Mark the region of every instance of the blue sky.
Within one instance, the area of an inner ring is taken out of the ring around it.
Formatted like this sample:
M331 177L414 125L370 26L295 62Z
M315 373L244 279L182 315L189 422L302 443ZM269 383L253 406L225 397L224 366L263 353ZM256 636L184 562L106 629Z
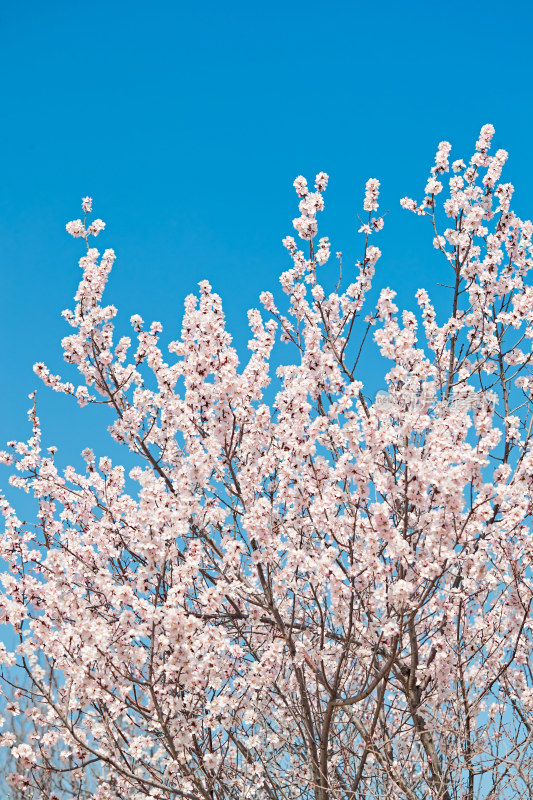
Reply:
M246 309L256 304L261 289L277 289L277 275L289 265L280 240L291 232L297 206L292 181L300 173L312 178L321 169L331 176L320 228L345 255L345 269L361 254L356 229L366 178L375 176L382 182L381 209L391 209L378 243L383 252L375 285L398 288L400 304L414 306L413 293L420 285L432 289L442 267L426 224L398 207L401 195L420 197L440 139L452 141L452 157L469 157L481 125L491 121L496 127L495 145L511 152L504 176L517 186L515 209L522 217L531 217L533 109L530 35L533 13L529 2L347 2L269 3L161 2L4 2L0 15L3 126L0 170L1 372L4 386L0 398L0 441L27 437L27 395L38 383L31 366L39 359L70 378L58 342L69 331L59 313L71 304L79 276L80 243L66 235L65 222L79 216L81 195L92 195L96 213L108 223L97 245L115 248L118 257L106 299L118 306L124 329L131 313L162 321L171 339L179 328L183 299L205 277L223 297L229 325L240 349L247 338ZM59 444L67 462L86 445L105 452L107 416L99 409L79 410L73 401L41 388L38 404L48 444Z

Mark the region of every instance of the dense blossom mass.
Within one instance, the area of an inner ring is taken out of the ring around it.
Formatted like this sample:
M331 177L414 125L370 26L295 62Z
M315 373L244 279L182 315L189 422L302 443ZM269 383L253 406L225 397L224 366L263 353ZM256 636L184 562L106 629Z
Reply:
M37 364L34 369L47 386L76 398L80 405L105 402L114 418L108 433L130 450L137 463L129 470L86 448L82 470L61 463L55 449L43 447L35 402L29 413L34 432L27 442L10 442L0 459L12 469L11 485L30 493L38 508L34 524L22 522L7 498L0 499L5 522L0 552L8 567L1 577L0 614L17 636L18 646L0 651L5 679L20 686L3 715L25 714L36 734L19 743L7 725L0 741L14 756L13 788L45 799L44 778L52 771L67 770L78 797L106 800L189 798L193 800L424 800L525 798L533 785L532 574L533 423L532 394L533 287L526 281L533 262L532 225L511 211L512 184L499 182L507 152L489 154L494 128L484 125L471 160L451 160L451 144L441 142L421 201L403 197L401 206L424 218L442 265L434 287L417 291L418 313L397 310L394 291L385 287L372 307L367 299L381 251L373 242L385 222L378 212L379 180L365 184L361 261L349 269L317 227L329 176L320 172L312 189L302 175L294 181L300 213L284 243L291 265L280 277L284 295L261 294L262 310L249 310L251 356L241 365L225 324L221 300L206 280L186 301L181 334L164 353L159 343L162 325L133 316L132 335L114 339L116 308L101 301L116 254L91 245L105 223L90 219L92 200L83 198L84 219L68 223L67 231L87 244L75 308L63 314L72 331L63 341L64 358L82 376L79 387ZM360 377L360 354L373 340L382 354L385 389L371 402ZM428 290L439 292L438 315ZM272 366L279 345L284 366Z

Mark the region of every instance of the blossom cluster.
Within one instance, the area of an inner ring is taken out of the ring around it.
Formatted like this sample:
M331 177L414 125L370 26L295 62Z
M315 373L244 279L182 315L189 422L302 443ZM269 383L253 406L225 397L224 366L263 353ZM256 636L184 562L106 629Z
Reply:
M14 629L18 644L0 649L3 670L26 675L5 713L31 719L36 737L21 744L7 731L0 739L18 764L13 781L22 790L52 770L100 770L90 800L137 800L141 798L335 800L348 797L469 799L483 772L500 791L527 791L533 775L529 722L533 713L532 650L533 376L533 287L526 281L533 264L533 225L511 211L512 185L499 182L507 153L489 154L494 128L484 125L472 159L450 161L451 144L441 141L420 202L403 197L400 205L428 219L437 252L452 290L435 304L426 288L417 291L415 310L399 310L394 290L386 286L372 305L371 291L381 250L369 240L384 227L378 211L379 180L366 182L360 259L347 269L340 250L332 267L330 237L317 235L328 175L319 172L312 192L302 175L294 180L300 215L293 223L305 252L291 235L283 240L289 267L280 275L282 297L266 290L249 314L249 354L242 364L225 323L222 300L207 280L185 299L181 333L164 349L160 343L163 325L133 315L129 335L116 336L116 308L102 302L115 254L88 244L105 226L87 220L93 201L81 201L85 219L68 223L67 231L86 243L74 308L63 313L72 332L62 340L64 358L81 385L34 365L44 384L85 404L104 403L113 417L109 435L130 450L131 468L84 448L81 467L61 463L55 448L44 447L34 394L29 414L32 433L27 442L10 441L0 459L11 471L10 484L31 494L37 508L36 525L25 522L4 495L0 500L5 525L0 554L7 567L0 577L0 620ZM372 402L362 379L361 354L372 340L382 358L384 390ZM279 341L288 355L275 361Z

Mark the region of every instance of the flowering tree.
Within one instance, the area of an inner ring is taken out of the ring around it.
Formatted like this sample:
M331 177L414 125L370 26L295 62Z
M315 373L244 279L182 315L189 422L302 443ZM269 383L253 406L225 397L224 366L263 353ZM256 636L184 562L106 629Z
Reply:
M289 306L279 311L271 292L260 295L264 312L249 310L251 357L242 367L226 330L220 298L204 280L199 295L186 297L181 337L170 344L168 362L158 344L161 325L132 318L136 347L127 336L113 342L115 309L100 302L115 253L90 246L104 223L87 221L92 200L83 200L84 219L69 223L66 230L87 242L75 309L63 313L73 332L63 340L65 360L78 368L84 382L77 388L37 363L35 371L54 390L75 396L80 404L105 402L115 417L109 433L138 459L131 471L84 450L85 471L59 467L54 448L43 451L35 404L29 412L34 433L27 443L10 442L2 462L16 468L10 482L32 494L39 506L35 525L23 524L6 498L1 501L6 524L0 554L10 567L2 576L1 611L20 639L15 653L2 652L5 671L23 670L37 737L19 746L3 737L29 771L102 769L94 800L153 797L223 800L463 799L531 797L533 781L532 558L531 516L533 484L531 339L533 335L533 288L524 282L532 261L532 225L510 211L512 185L499 182L506 151L488 155L493 127L485 125L470 162L449 161L450 144L441 142L421 204L404 197L401 204L430 223L451 296L449 313L439 322L427 291L417 292L421 323L407 310L399 317L392 290L384 289L374 310L363 311L380 252L370 241L384 225L378 210L379 181L368 180L365 197L364 253L354 275L343 281L341 253L337 287L329 290L329 239L315 237L328 175L318 174L313 192L301 176L295 182L301 215L293 223L306 251L291 236L283 240L293 264L280 278ZM387 393L369 402L357 369L361 348L371 329L386 366ZM277 335L294 351L294 364L270 371ZM448 172L449 196L438 213L438 199ZM277 393L269 405L267 387L273 377Z

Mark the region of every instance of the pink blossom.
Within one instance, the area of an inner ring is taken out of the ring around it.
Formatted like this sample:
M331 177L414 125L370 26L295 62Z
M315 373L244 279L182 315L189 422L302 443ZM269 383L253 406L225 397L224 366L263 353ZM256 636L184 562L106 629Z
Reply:
M490 124L487 124L482 127L478 141L476 143L476 150L482 152L487 151L490 147L491 141L495 131L494 127Z
M85 228L81 220L77 219L67 223L66 228L67 232L74 237L78 237L82 238L86 236Z
M329 176L325 172L321 172L316 175L315 187L318 192L323 192L326 190L329 178Z
M306 179L302 176L298 176L295 180L293 184L299 197L304 197L308 192L307 183Z
M439 143L437 152L435 160L435 165L434 170L436 174L447 172L449 169L449 163L448 159L451 149L451 145L448 141L444 141Z
M417 207L416 201L412 200L412 199L407 197L403 197L400 201L400 205L405 209L407 210L416 211Z
M105 227L105 223L100 219L95 219L91 224L87 230L87 233L96 237Z
M364 210L367 211L376 211L378 208L377 200L379 196L379 191L380 183L377 179L371 178L366 183L365 191Z

